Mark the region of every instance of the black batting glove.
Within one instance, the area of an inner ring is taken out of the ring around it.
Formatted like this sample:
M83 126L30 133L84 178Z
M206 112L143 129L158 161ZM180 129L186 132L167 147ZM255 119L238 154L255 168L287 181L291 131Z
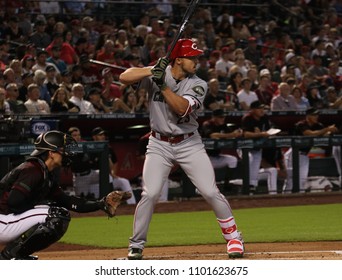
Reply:
M151 70L153 77L152 76L153 81L157 84L159 88L164 88L165 86L165 80L164 82L165 76L165 70L167 67L169 63L169 60L166 58L159 58L157 62L153 67Z

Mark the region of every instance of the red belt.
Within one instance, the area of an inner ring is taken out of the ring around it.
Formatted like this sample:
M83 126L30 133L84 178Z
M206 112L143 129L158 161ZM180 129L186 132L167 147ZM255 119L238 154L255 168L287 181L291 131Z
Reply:
M181 142L186 139L190 137L195 134L193 132L186 134L179 135L173 136L165 136L160 134L160 133L153 131L152 130L151 135L154 137L159 140L171 143L172 144L176 144Z

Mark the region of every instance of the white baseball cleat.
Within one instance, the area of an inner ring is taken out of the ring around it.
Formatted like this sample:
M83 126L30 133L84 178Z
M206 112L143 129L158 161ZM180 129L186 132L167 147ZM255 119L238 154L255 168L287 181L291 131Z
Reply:
M227 244L227 253L230 259L231 258L242 258L244 253L244 246L242 242L238 239L231 239Z

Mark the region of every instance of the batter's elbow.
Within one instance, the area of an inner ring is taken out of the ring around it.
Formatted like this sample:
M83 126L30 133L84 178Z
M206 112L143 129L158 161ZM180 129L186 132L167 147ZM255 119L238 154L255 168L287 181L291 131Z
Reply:
M126 74L125 73L121 73L123 74L120 74L119 79L120 83L127 85L130 84L129 80L126 78L128 78Z

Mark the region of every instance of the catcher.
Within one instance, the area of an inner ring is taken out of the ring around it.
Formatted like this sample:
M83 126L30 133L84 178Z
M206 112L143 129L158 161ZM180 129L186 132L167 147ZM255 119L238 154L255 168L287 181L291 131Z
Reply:
M70 214L68 210L83 213L103 210L108 216L113 217L117 208L121 202L130 198L131 193L116 191L97 201L92 201L65 194L57 183L55 171L62 166L67 166L71 163L73 154L72 150L76 144L72 137L59 131L50 131L39 135L35 142L35 149L26 161L4 176L0 182L0 243L6 245L0 254L0 260L18 259L23 260L35 260L39 258L30 254L46 248L57 241L66 233L70 220Z

